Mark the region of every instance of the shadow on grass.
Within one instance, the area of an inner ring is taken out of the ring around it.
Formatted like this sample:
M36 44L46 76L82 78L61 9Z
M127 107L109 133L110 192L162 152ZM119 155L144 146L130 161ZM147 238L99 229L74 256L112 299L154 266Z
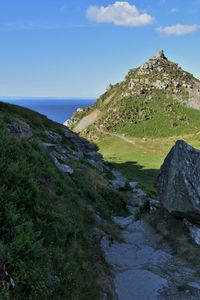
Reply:
M138 182L141 187L145 189L146 192L152 197L156 197L156 191L154 186L159 170L157 169L147 169L143 166L139 165L137 162L133 161L128 161L124 163L112 163L113 166L121 171L126 177L129 181L134 181Z

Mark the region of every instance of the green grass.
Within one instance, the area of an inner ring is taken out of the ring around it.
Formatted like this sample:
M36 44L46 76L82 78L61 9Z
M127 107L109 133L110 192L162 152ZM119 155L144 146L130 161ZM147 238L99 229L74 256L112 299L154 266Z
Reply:
M116 126L115 131L121 133L131 136L138 137L145 137L150 138L163 137L178 136L182 134L186 135L191 133L193 134L199 132L200 126L200 112L194 109L188 108L171 99L166 99L166 95L157 95L153 97L153 99L147 101L143 99L138 99L136 102L130 99L126 101L124 105L126 106L125 111L129 112L130 116L122 118L122 122Z
M93 230L97 225L89 206L96 210L109 222L111 215L126 212L124 197L119 193L108 188L106 179L96 170L83 161L71 161L75 171L71 177L57 170L45 149L41 148L41 141L46 140L45 129L54 130L63 136L63 127L38 114L19 107L0 103L0 133L1 137L0 152L0 261L5 261L7 271L11 274L15 281L17 287L10 291L6 285L0 291L0 299L4 300L39 299L68 299L78 300L99 299L99 288L96 282L97 275L95 267L96 260L100 260L97 249L98 245L92 240ZM7 123L18 119L26 121L33 129L34 138L32 142L20 138L8 132ZM58 289L50 289L47 285L47 279L49 274L58 276L62 282ZM65 139L62 146L71 148L70 142Z
M126 175L128 179L133 181L137 181L148 191L151 196L156 196L154 185L155 180L161 165L169 151L176 141L178 139L183 139L195 147L200 149L200 134L194 135L188 135L165 138L149 139L145 140L137 138L128 138L134 143L132 144L125 141L119 137L106 135L101 137L97 142L101 153L103 154L105 159L112 163L121 169L122 172Z

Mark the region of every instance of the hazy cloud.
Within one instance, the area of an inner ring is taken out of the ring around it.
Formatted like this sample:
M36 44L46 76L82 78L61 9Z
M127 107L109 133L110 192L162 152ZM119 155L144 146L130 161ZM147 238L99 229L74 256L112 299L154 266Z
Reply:
M173 14L178 12L178 9L176 8L171 8L170 13Z
M171 35L180 36L190 34L198 30L199 26L195 24L193 25L189 25L177 24L172 26L162 27L156 28L156 30L159 34L164 35Z
M123 26L136 27L152 24L153 20L154 20L152 16L146 13L140 12L136 6L134 5L129 4L129 2L123 1L118 1L114 3L107 6L89 6L87 10L87 17L89 20L94 21L100 23L111 23L115 25Z

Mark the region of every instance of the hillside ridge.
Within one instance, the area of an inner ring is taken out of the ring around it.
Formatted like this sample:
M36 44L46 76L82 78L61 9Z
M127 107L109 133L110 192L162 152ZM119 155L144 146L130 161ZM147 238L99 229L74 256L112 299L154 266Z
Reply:
M0 204L0 232L1 236L0 249L0 299L28 299L74 299L100 299L101 293L105 293L114 300L111 275L103 259L100 248L100 240L102 235L109 235L113 229L112 218L114 214L127 214L126 201L118 188L126 185L126 180L113 166L105 162L98 152L97 146L89 142L64 126L50 120L45 116L25 108L0 102L0 132L1 136L0 151Z

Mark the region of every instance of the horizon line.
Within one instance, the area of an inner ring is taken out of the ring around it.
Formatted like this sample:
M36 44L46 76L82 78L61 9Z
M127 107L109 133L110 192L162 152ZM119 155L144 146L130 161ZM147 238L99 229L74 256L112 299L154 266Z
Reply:
M58 96L54 96L56 97L50 96L51 97L45 96L0 96L0 99L1 101L9 99L8 100L26 100L35 99L40 100L44 99L49 100L53 99L52 100L58 99L59 100L95 100L100 96L92 97L84 97L78 96L76 97L72 96L74 97L64 96L66 97Z

